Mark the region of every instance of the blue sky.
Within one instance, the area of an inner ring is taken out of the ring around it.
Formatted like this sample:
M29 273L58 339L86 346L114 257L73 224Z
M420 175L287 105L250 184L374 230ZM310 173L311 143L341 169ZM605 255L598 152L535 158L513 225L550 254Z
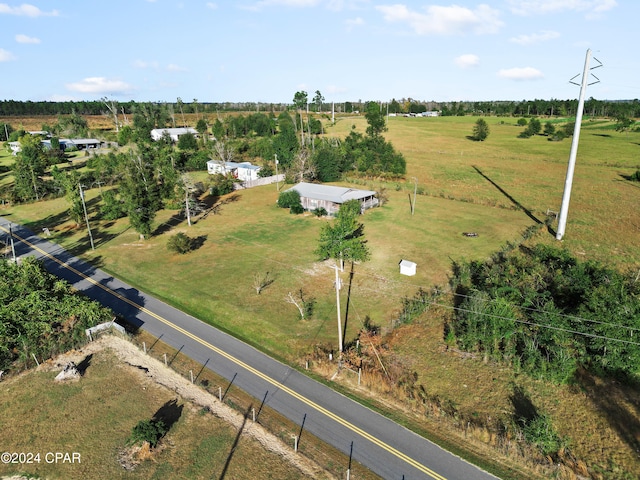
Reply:
M327 102L413 98L417 100L458 101L558 99L578 99L579 89L568 81L583 70L587 48L604 65L593 72L601 82L588 88L586 96L603 100L640 99L640 58L633 52L640 13L638 0L491 0L483 1L321 0L242 0L238 1L164 0L52 0L29 3L0 3L0 100L95 100L105 96L116 100L155 101L223 102L228 101L291 102L296 91L305 90L311 99L318 89Z

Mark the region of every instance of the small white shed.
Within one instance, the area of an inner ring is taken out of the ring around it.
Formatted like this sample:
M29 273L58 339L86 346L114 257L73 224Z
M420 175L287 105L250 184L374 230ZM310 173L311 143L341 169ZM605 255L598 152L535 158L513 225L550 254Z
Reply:
M413 276L416 274L416 270L417 264L414 262L408 260L402 259L399 264L400 268L400 273L407 276Z

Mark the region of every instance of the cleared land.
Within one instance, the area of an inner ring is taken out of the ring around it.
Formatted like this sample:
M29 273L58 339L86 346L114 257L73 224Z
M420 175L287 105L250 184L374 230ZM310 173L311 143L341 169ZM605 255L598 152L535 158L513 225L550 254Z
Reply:
M319 263L313 255L322 221L310 216L293 216L275 206L276 185L242 191L222 199L219 211L189 227L171 211L160 212L157 235L141 243L125 219L110 223L92 219L97 249L91 253L85 231L68 222L63 199L0 210L37 231L48 226L53 239L127 281L241 337L290 362L300 364L316 344L336 345L334 275L330 264ZM571 141L549 142L545 137L517 138L523 127L516 126L516 119L486 118L492 132L484 143L469 141L475 117L391 118L386 137L407 157L407 180L390 181L354 179L351 186L376 189L385 184L388 200L384 207L367 212L362 218L372 255L371 261L356 266L352 284L346 340L353 339L367 315L386 331L404 296L412 296L419 287L445 286L452 259L484 259L508 242L518 241L524 229L544 221L547 210L559 210ZM572 455L606 478L631 478L640 471L636 448L640 443L640 395L637 388L585 377L574 385L555 386L520 376L507 369L448 349L443 339L442 312L431 311L413 325L395 329L387 344L389 355L417 374L417 382L445 405L451 405L460 418L493 418L512 415L514 385L525 390L538 410L549 415L561 435L569 439ZM638 133L617 133L612 122L595 120L583 125L564 246L581 259L592 259L623 269L640 269L640 223L637 212L640 187L624 178L638 169ZM483 447L496 442L487 431L462 432L458 421L443 412L427 412L417 408L408 414L411 422L489 458L507 462ZM200 249L183 256L167 252L166 240L179 230L204 240ZM301 290L318 301L313 319L298 321L296 308L285 301L286 294ZM342 118L327 133L342 137L355 125L362 133L367 125L362 117ZM269 272L276 281L258 296L252 286L254 275ZM397 264L403 257L419 264L416 277L401 277ZM417 179L419 191L415 213L411 216L409 199L414 187L412 176ZM87 191L90 212L94 215L99 199L99 189ZM413 402L392 391L399 409L411 410ZM543 227L534 241L556 243L554 236ZM468 231L478 233L477 239L462 236Z

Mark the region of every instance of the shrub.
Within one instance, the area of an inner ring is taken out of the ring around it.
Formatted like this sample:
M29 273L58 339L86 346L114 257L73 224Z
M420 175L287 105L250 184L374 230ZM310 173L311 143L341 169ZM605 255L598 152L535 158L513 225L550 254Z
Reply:
M128 445L134 445L148 442L153 447L155 447L159 441L166 433L169 430L162 420L144 420L139 422L133 428L130 436L127 442Z
M295 205L301 206L301 201L299 192L293 189L289 189L280 193L277 201L277 205L281 208L291 208Z
M209 189L209 196L221 196L230 193L234 191L235 179L231 174L228 175L216 174L212 176L212 180Z
M293 214L302 214L304 211L304 209L301 204L295 204L290 206L290 213Z
M317 217L320 217L327 216L328 213L326 209L322 207L319 207L313 210L313 214Z
M193 249L193 239L187 235L181 232L179 232L170 238L167 243L167 249L173 252L183 254L187 253Z
M537 447L544 456L551 455L558 453L561 448L564 447L566 442L561 438L551 423L550 419L545 415L538 415L527 423L522 430L526 440Z

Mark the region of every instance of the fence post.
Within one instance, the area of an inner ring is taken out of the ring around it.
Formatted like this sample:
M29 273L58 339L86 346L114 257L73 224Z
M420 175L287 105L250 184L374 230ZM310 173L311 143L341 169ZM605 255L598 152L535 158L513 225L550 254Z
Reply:
M146 346L146 342L143 341L143 350L145 354L147 353Z
M193 372L194 371L190 370L190 376L192 385L194 382Z
M166 367L167 365L167 356L165 352L163 355L164 357L164 361Z

